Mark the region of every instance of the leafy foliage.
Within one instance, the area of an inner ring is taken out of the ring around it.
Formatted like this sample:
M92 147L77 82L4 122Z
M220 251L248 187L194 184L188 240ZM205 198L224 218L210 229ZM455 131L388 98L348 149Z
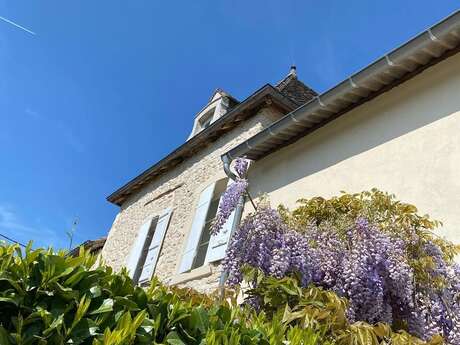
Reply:
M327 199L320 197L315 197L308 199L300 199L298 207L292 211L281 205L278 208L281 218L292 228L303 233L312 223L319 226L326 224L334 228L339 233L343 234L360 218L364 218L384 232L399 238L411 244L410 250L414 252L414 256L423 256L423 246L427 243L435 243L442 251L444 259L450 263L458 252L459 248L433 234L433 230L443 224L439 221L431 219L428 215L419 215L416 206L397 200L395 195L384 192L374 188L370 191L364 191L360 193L350 194L344 192L340 195ZM419 262L420 267L419 274L423 272L430 263ZM424 256L425 260L430 256Z
M38 249L33 251L30 245L24 250L3 244L0 248L0 345L64 344L121 345L139 344L200 345L333 345L428 344L402 331L396 333L383 324L371 325L364 323L349 324L346 318L347 301L320 287L301 287L296 279L287 277L280 280L263 274L259 270L247 269L244 279L258 282L257 286L247 292L251 299L260 301L260 313L245 305L238 305L236 299L238 291L227 290L224 301L189 290L163 286L154 278L147 290L135 286L125 271L117 274L106 266L95 266L96 259L82 249L77 257L69 257L63 252L55 253L51 250ZM442 345L442 338L431 340L430 345Z
M229 291L226 300L220 301L187 289L167 288L154 279L147 290L135 286L125 271L115 275L110 268L103 266L94 267L96 260L82 249L77 257L66 256L64 252L57 253L42 249L32 250L30 245L23 251L17 246L8 246L4 244L0 246L0 345L64 344L122 345L135 344L209 345L226 344L230 345L277 344L287 341L291 344L318 344L321 334L312 329L291 326L268 317L263 313L258 315L251 309L238 306L233 294Z
M252 302L257 299L260 315L265 315L285 326L289 326L293 331L299 328L313 331L318 342L313 344L367 345L390 344L394 345L421 344L439 345L445 343L441 336L435 336L427 343L402 330L394 332L388 324L380 323L372 325L362 322L357 322L349 324L346 315L347 301L339 297L333 292L319 287L311 286L304 288L300 286L297 279L290 277L279 279L265 275L261 270L245 267L245 277L251 282L258 281L247 293L248 297Z

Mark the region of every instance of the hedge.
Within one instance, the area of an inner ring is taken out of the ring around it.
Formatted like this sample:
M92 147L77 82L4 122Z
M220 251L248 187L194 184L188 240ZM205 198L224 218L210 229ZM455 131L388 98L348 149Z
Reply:
M96 259L82 249L77 257L68 256L65 252L55 252L51 249L33 249L30 243L25 250L16 245L1 244L0 249L0 345L59 344L125 345L130 344L194 344L198 345L229 344L289 344L293 345L336 344L426 344L402 331L395 333L385 324L371 325L363 323L348 324L345 317L345 307L347 302L331 292L312 286L302 289L293 278L276 279L252 270L246 272L253 280L256 274L259 282L257 289L249 291L249 295L257 296L264 302L259 312L247 305L238 305L235 298L237 291L227 291L225 299L221 301L213 296L206 296L191 290L163 286L155 277L146 290L134 285L125 271L114 273L111 268L100 264L95 266ZM443 339L435 338L429 344L441 344Z

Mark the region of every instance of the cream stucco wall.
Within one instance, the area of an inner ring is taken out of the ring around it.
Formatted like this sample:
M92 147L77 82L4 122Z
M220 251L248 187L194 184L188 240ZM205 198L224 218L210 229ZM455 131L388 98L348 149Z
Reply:
M201 291L210 291L217 288L220 275L220 268L216 263L194 270L190 273L178 275L177 272L181 257L192 222L199 196L203 189L210 184L225 176L220 156L233 147L252 136L281 116L280 113L270 108L264 108L256 115L221 137L216 141L208 146L167 173L158 178L131 196L123 205L113 224L102 252L102 256L106 263L118 270L125 265L139 229L148 217L158 215L165 209L171 207L173 211L154 274L166 283L177 283L181 286L192 287Z
M441 234L460 244L460 53L418 75L414 78L335 120L317 131L253 164L249 175L251 192L255 194L268 193L272 205L283 204L293 208L297 199L304 197L338 195L340 191L357 192L375 187L395 194L399 199L416 205L420 211L444 222Z

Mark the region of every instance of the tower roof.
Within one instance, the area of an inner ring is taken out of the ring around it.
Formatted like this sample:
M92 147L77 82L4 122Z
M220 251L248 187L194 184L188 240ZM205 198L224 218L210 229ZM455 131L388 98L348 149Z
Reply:
M289 72L286 77L276 84L275 86L280 92L294 101L299 105L304 104L309 101L318 94L314 90L307 86L301 81L298 79L296 66L292 65Z

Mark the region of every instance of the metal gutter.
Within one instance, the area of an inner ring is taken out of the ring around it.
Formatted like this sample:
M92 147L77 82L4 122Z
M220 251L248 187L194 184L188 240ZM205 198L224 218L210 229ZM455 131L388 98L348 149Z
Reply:
M456 11L451 15L356 73L297 109L293 111L254 136L222 155L222 160L230 163L233 159L244 156L253 160L259 159L277 150L294 142L354 108L372 99L411 78L431 66L458 52L460 45L460 11Z

